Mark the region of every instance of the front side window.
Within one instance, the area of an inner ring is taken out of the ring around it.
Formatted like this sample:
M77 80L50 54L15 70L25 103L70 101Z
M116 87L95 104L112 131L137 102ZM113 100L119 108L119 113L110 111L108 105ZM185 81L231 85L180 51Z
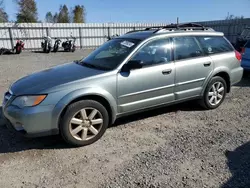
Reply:
M174 52L175 60L179 60L191 58L202 56L203 54L199 46L194 37L175 37L174 40Z
M203 49L206 54L215 54L220 53L229 52L234 50L230 44L226 41L224 37L218 36L199 36L197 37L196 37L200 43Z
M140 49L132 59L132 60L141 61L143 67L148 66L156 65L158 64L171 62L172 61L171 52L171 43L170 39L165 38L163 39L159 39L152 41L148 43Z
M134 39L124 39L119 38L111 40L110 40L94 51L88 56L79 62L85 65L94 68L106 70L112 70L119 66L132 51L140 42L140 40Z

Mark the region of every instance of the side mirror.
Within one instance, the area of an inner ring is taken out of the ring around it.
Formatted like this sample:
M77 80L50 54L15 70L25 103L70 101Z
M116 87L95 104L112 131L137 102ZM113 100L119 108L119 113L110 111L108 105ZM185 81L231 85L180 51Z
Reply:
M139 69L142 68L143 62L144 61L138 60L133 60L129 61L126 65L129 70L135 69Z

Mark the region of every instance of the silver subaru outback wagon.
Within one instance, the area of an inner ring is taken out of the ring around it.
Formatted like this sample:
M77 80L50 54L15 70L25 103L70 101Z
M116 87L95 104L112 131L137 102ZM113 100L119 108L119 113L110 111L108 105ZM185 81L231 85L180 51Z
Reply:
M150 28L139 31L133 31L107 42L87 56L81 60L58 66L25 77L12 84L4 96L3 105L3 112L7 126L27 136L38 136L60 134L70 144L77 146L82 146L90 144L100 139L109 125L114 123L117 118L165 105L171 105L189 100L198 99L206 109L214 109L220 106L232 86L241 80L243 72L241 65L241 54L236 51L220 32L194 24L186 24L182 25L169 25L164 27Z

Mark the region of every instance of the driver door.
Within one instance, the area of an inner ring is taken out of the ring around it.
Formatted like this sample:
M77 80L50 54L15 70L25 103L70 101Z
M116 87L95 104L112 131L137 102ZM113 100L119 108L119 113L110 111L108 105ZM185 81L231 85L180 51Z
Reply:
M142 68L126 71L120 71L117 76L118 112L121 113L125 113L160 105L174 101L175 97L174 96L175 67L172 56L172 41L168 38L163 38L154 40L147 43L135 53L131 60L135 60L142 61Z

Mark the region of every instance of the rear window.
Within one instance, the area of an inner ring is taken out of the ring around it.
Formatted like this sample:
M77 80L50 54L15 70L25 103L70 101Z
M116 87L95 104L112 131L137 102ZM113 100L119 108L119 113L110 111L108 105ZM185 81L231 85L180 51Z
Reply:
M250 40L246 43L245 48L250 48Z
M199 36L197 38L200 43L202 47L202 48L206 54L216 54L220 53L229 52L234 50L233 48L227 41L224 37L212 36Z

